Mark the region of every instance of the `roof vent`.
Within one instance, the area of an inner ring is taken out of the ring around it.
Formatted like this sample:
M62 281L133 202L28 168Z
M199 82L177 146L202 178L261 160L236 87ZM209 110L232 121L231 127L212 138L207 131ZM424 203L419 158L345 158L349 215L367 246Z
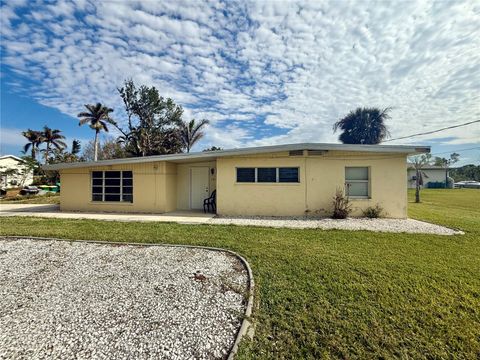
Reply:
M308 155L311 156L318 156L323 155L328 151L322 150L308 150Z
M303 150L292 150L290 151L289 152L289 156L303 156Z

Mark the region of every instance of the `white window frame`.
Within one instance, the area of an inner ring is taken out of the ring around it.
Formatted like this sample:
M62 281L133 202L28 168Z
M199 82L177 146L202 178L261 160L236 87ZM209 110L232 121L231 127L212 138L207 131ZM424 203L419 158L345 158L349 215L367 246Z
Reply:
M345 187L345 194L346 192L348 198L357 199L370 199L371 197L371 170L369 166L346 166L344 171L345 183L344 181ZM367 170L367 176L368 176L367 180L348 180L346 177L347 169L350 168L366 168ZM366 183L367 185L367 195L349 195L348 193L349 191L348 186L349 188L349 183Z
M235 183L240 184L279 184L283 185L288 184L299 184L300 182L300 167L296 166L261 166L257 167L249 166L245 166L241 167L235 167ZM280 182L279 171L280 168L296 168L298 171L297 176L298 174L298 181L296 182ZM275 168L276 170L276 177L275 182L259 182L258 179L258 169L260 168ZM250 182L241 182L237 181L238 177L237 176L237 169L254 169L254 181Z

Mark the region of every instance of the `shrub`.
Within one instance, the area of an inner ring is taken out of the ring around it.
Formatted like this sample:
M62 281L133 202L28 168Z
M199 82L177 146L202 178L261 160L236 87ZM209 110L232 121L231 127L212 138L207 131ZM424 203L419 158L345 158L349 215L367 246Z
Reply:
M336 193L333 199L333 211L332 218L337 219L346 219L351 211L351 205L347 196L345 196L343 189L337 188Z
M378 204L376 204L375 207L371 207L371 206L367 208L363 211L363 215L368 218L378 218L382 216L383 212L383 208Z

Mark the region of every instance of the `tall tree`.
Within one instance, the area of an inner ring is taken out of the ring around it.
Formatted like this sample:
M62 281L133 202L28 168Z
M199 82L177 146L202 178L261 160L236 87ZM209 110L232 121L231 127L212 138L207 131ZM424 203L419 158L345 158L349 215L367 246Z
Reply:
M128 119L126 128L117 127L122 134L119 139L124 145L128 153L134 156L144 156L177 153L182 152L182 143L179 129L183 112L182 107L178 105L170 98L165 99L159 95L158 90L154 87L141 86L137 88L131 79L125 82L123 87L118 89L124 103Z
M420 193L421 185L423 185L423 177L424 175L422 170L424 166L429 164L431 161L431 156L428 152L427 154L420 155L410 158L410 162L412 163L416 173L416 179L415 202L418 203L420 202Z
M105 160L123 158L128 157L125 150L121 143L120 143L114 139L109 138L99 142L98 149L98 160ZM82 154L85 161L92 161L94 157L94 141L92 140L85 145Z
M44 139L43 140L42 132L29 129L26 131L22 132L22 134L28 141L28 143L24 145L23 152L26 153L31 149L31 158L36 159L37 152L39 151L39 146L43 143Z
M42 133L43 141L46 145L45 154L45 163L47 163L51 148L53 145L57 149L61 150L67 147L66 143L64 142L65 136L61 135L61 131L57 129L52 129L45 125Z
M110 113L114 110L105 106L100 103L95 104L97 105L90 104L86 104L87 112L82 112L77 115L80 119L79 126L89 123L91 129L95 130L95 138L94 142L95 146L94 151L94 161L97 161L98 155L98 138L100 131L104 130L105 132L109 132L107 124L111 124L116 126L116 122L110 117Z
M188 154L189 153L194 144L200 140L206 134L201 130L210 123L208 120L204 119L197 123L194 118L191 121L187 122L182 121L180 128L180 132L182 143Z
M445 188L448 188L448 177L450 166L454 164L459 161L460 154L453 152L448 159L444 158L436 157L434 161L434 165L441 166L445 168Z
M345 144L378 144L384 140L389 134L385 121L390 119L389 112L391 108L380 109L376 108L359 108L350 112L347 116L335 123L333 127L335 133L339 128L342 132L339 137L340 141Z
M71 152L69 152L73 155L78 155L80 153L81 149L81 142L79 140L73 139L71 148Z

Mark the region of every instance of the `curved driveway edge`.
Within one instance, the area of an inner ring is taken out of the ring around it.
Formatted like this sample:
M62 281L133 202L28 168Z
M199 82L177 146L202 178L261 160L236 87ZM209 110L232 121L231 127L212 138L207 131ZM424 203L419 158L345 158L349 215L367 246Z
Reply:
M8 236L1 236L7 239L24 239L44 241L52 241L75 242L90 243L95 244L110 245L143 246L181 247L185 248L200 249L222 252L229 254L237 258L246 268L248 275L248 297L244 317L232 347L228 356L229 360L234 359L238 351L239 345L244 336L248 336L249 338L253 338L254 332L254 326L252 322L252 313L254 301L254 291L255 287L254 282L253 273L249 264L244 257L233 251L226 249L213 247L192 245L172 244L141 243L123 242L115 242L95 240L89 240L67 239L42 237L24 236Z

